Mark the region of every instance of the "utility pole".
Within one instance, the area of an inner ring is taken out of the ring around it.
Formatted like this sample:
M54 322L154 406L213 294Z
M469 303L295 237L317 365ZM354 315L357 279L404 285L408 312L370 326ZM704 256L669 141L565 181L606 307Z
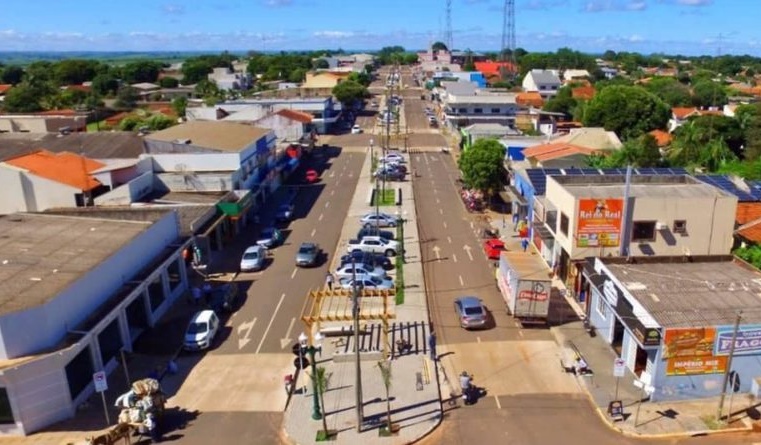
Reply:
M628 164L625 179L625 184L623 208L623 214L621 219L622 223L620 230L619 238L620 248L619 255L628 257L629 255L630 238L628 234L631 229L631 219L629 215L631 209L629 204L631 191L630 189L631 183L632 167Z
M720 423L721 421L724 401L731 371L737 336L742 317L742 311L739 311L735 322L729 352L723 379L722 391L719 402L717 414L717 419Z
M363 410L363 396L362 391L361 368L359 341L359 315L360 311L359 298L359 289L356 280L356 264L354 258L352 258L352 286L353 308L353 325L354 335L355 357L355 391L356 405L357 427L357 432L361 433L364 419Z

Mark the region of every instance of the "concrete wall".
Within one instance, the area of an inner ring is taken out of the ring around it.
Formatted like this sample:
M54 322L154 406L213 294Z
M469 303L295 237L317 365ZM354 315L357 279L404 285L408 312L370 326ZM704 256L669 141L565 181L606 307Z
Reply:
M72 187L34 175L6 164L0 164L0 190L2 190L2 199L0 199L0 214L8 214L16 212L33 211L41 211L55 207L76 207L75 195L80 192Z
M154 171L158 173L169 172L209 172L234 171L241 167L241 153L186 153L184 154L160 154L142 155L149 157L153 160Z
M179 224L177 214L171 212L145 229L141 234L113 255L83 275L78 280L59 292L57 296L46 304L32 309L6 314L0 318L0 334L5 350L0 359L8 359L32 354L55 345L65 336L67 331L73 328L86 319L92 312L118 290L122 284L130 280L163 250L168 245L179 238ZM87 224L87 219L83 219L83 224ZM35 325L38 329L28 329Z
M117 206L128 205L136 201L151 192L154 182L154 176L152 172L147 172L114 189L109 192L99 196L94 199L95 205L100 206Z
M222 191L228 191L241 188L245 188L245 184L238 184L238 172L220 172L218 173L213 173L193 174L185 175L177 173L163 173L156 175L156 179L167 189L171 191L203 191L207 192Z
M725 255L730 253L733 242L732 234L734 229L737 201L736 197L707 197L696 198L662 197L637 197L631 199L633 216L632 221L652 221L663 222L666 227L662 230L656 230L655 241L645 243L656 255L679 256L688 252L692 255ZM554 232L556 242L575 260L591 256L618 255L619 247L593 248L577 248L575 239L578 221L578 200L552 178L548 178L546 198L557 210L557 226L549 228ZM687 233L683 235L672 232L674 220L686 220ZM632 256L640 256L648 254L639 248L640 242L630 242L630 251ZM561 213L566 215L569 220L568 235L563 234L560 230Z

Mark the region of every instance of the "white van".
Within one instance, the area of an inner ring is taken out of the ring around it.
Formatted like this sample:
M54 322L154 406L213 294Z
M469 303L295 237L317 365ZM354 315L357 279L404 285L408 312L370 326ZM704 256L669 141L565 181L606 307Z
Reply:
M208 349L211 345L219 329L219 319L213 310L204 310L197 313L192 317L186 330L184 341L184 350L193 351Z

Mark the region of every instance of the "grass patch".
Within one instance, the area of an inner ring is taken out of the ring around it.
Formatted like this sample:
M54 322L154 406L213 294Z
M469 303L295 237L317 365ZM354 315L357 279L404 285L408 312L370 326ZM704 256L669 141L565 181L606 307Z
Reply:
M706 425L710 430L719 430L725 427L716 417L712 415L705 415L699 417Z
M380 190L376 189L374 199L379 200L378 203L379 206L391 206L395 205L396 201L396 189L390 189Z
M337 432L333 430L328 430L327 432L323 430L319 430L316 434L315 440L316 442L331 441L335 441L337 438Z
M403 266L404 264L404 248L405 250L404 241L402 235L403 230L400 223L396 228L396 239L400 241L400 252L398 252L395 258L396 278L396 286L395 303L399 305L403 304L405 299L404 272Z
M107 130L108 126L105 121L104 119L103 121L97 122L92 122L87 124L86 127L87 132L95 132Z
M371 167L370 172L371 174L369 179L371 183L375 181L374 173L376 170L378 166L378 160L373 156L371 159Z

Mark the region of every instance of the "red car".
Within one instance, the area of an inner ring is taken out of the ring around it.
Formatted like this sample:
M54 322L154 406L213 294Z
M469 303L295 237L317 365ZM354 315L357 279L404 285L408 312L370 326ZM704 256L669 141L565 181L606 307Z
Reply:
M305 172L305 179L307 183L314 183L318 181L319 179L319 175L316 170L312 169L310 169Z
M501 252L505 251L505 247L503 242L499 239L489 239L483 243L484 251L489 259L498 260L500 257Z

